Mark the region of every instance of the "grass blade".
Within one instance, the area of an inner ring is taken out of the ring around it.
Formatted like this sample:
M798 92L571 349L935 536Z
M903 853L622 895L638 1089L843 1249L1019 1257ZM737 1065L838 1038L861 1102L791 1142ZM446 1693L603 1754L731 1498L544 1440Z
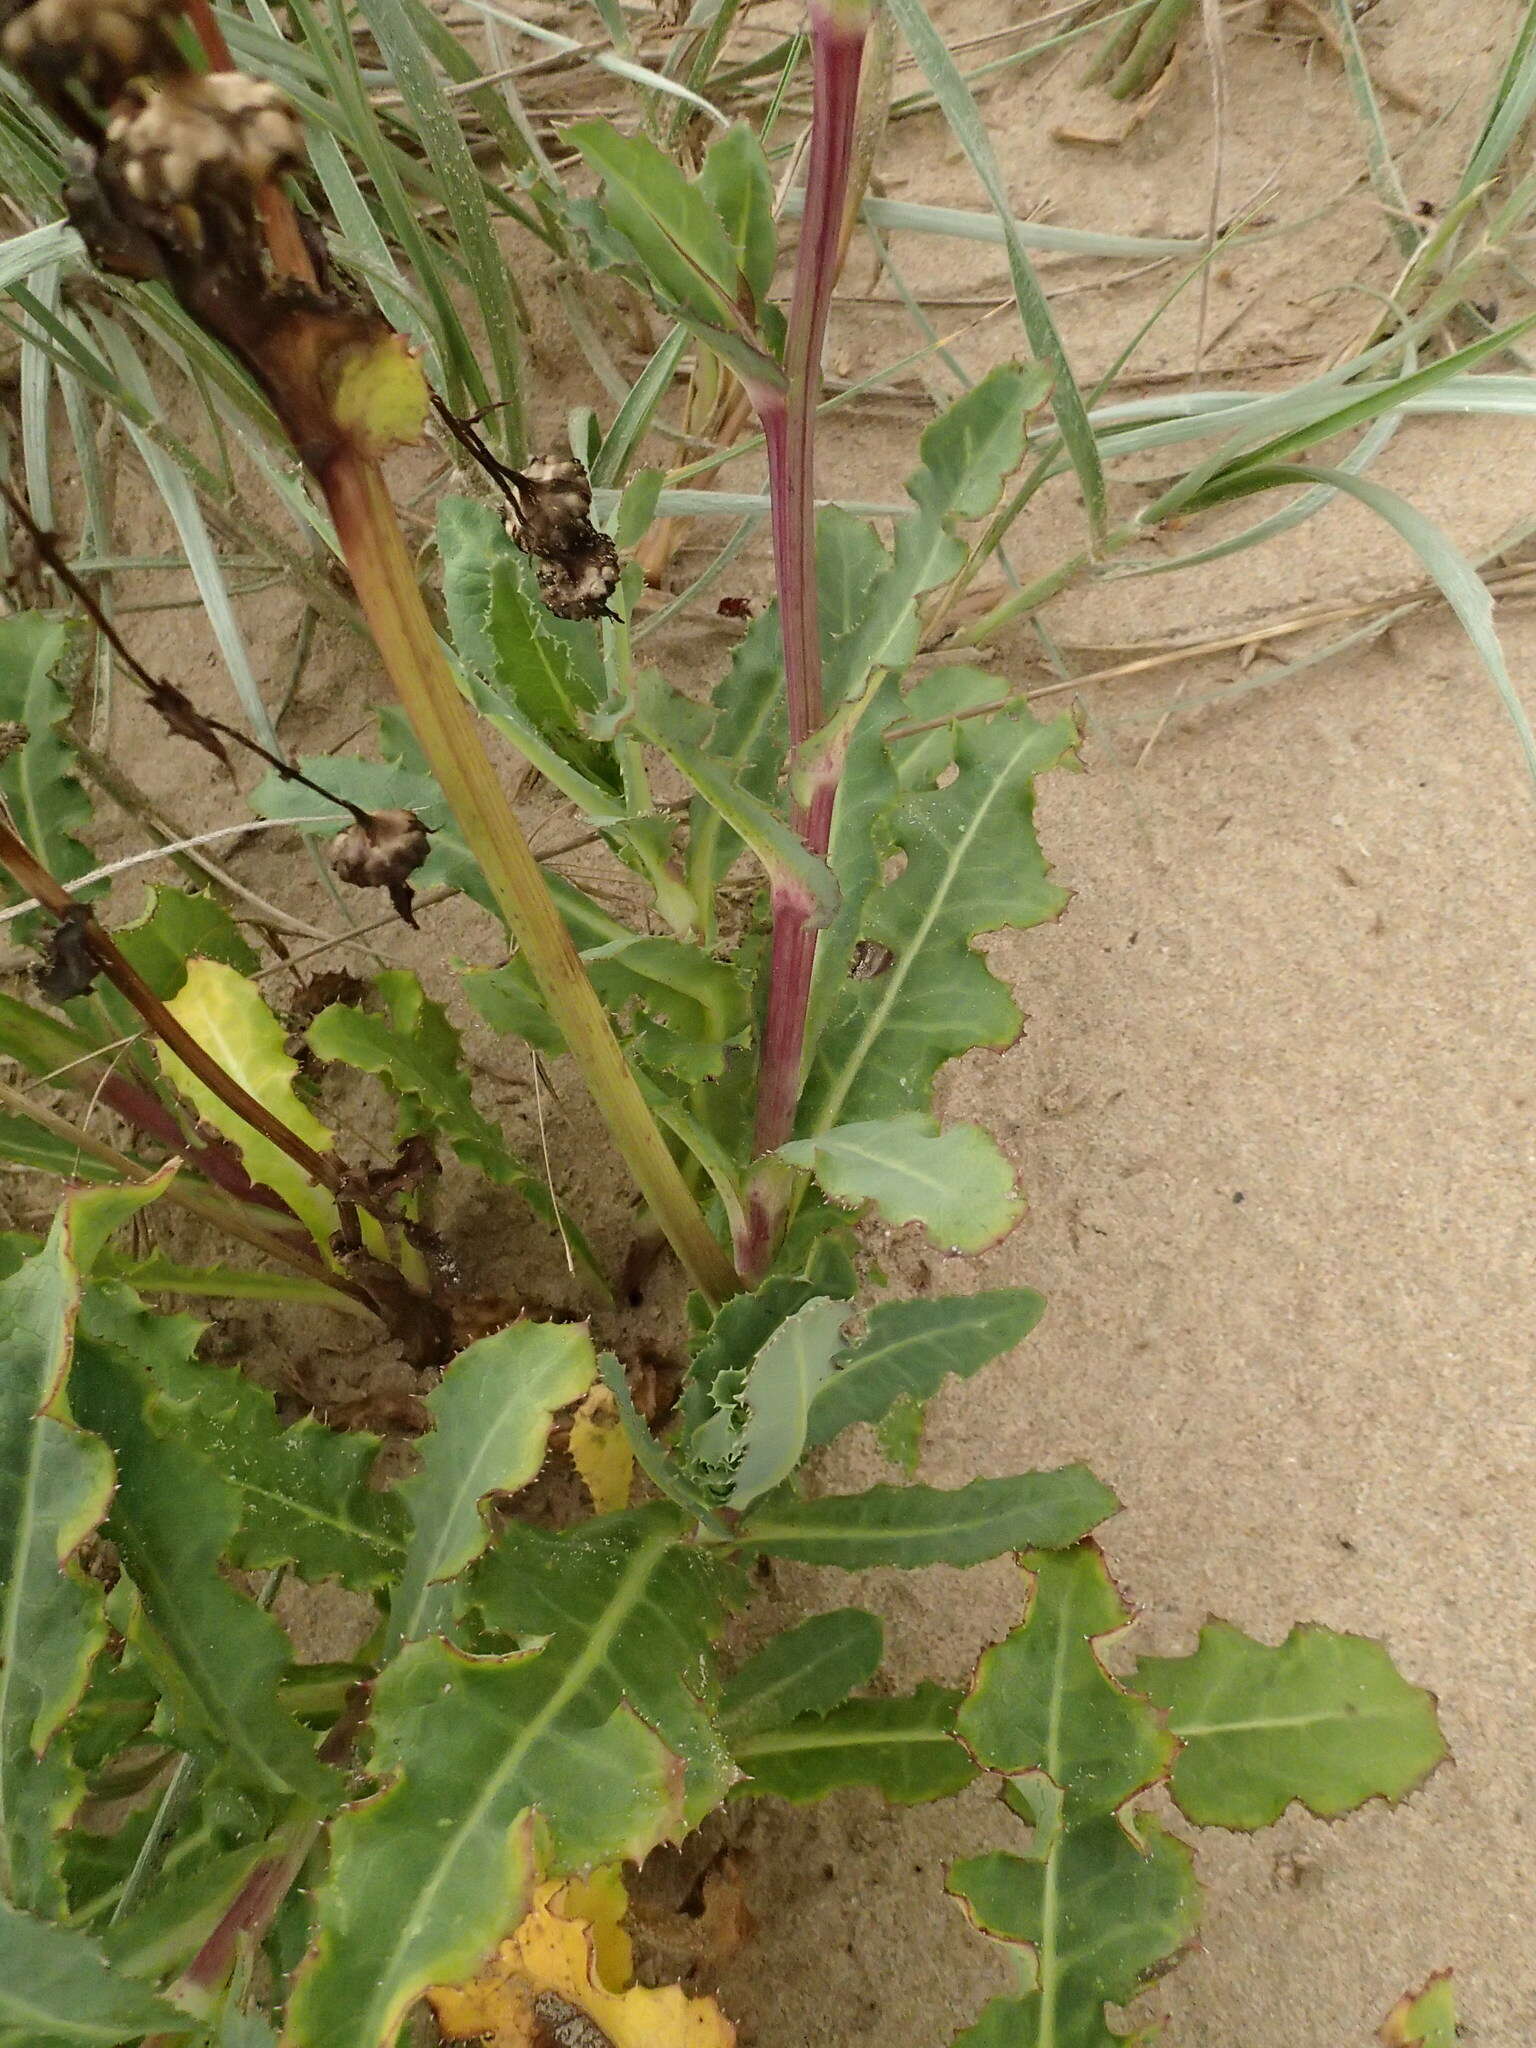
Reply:
M1091 533L1098 538L1106 527L1105 483L1098 447L1054 319L1028 258L984 124L969 91L920 0L889 0L890 10L934 92L955 137L961 143L996 210L1008 256L1014 290L1030 345L1037 358L1051 366L1054 376L1051 403L1063 441L1081 486Z
M1515 729L1532 785L1536 790L1536 739L1526 709L1509 673L1494 624L1493 599L1481 577L1444 532L1408 501L1379 483L1339 468L1297 463L1244 470L1224 495L1233 498L1306 480L1348 493L1389 524L1418 556L1460 622L1497 691Z
M519 315L510 289L508 269L495 234L482 183L458 119L445 94L402 0L373 0L368 18L437 175L454 234L480 314L493 365L502 441L512 460L520 459L525 443Z

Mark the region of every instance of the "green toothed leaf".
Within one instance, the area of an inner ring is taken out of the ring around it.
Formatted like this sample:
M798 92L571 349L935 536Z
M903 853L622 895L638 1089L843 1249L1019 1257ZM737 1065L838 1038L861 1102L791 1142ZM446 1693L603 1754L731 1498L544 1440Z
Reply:
M1023 457L1027 416L1040 394L1038 373L1003 364L991 371L926 428L919 445L920 465L905 486L917 509L915 516L897 522L894 551L880 575L871 575L875 558L865 543L855 543L862 598L856 622L827 649L826 698L831 706L858 695L874 670L903 668L918 648L917 598L954 575L965 561L966 549L955 531L956 520L983 518L995 508L1005 481ZM824 518L818 533L837 542L846 514L829 525Z
M870 894L860 936L890 950L891 963L871 980L844 979L816 1052L799 1114L798 1135L808 1139L842 1125L929 1111L935 1077L944 1062L979 1046L1006 1047L1017 1037L1022 1018L1013 997L972 945L975 937L1007 927L1024 928L1058 915L1066 895L1049 881L1032 824L1035 776L1064 759L1076 736L1068 719L1042 725L1023 708L961 726L954 744L959 773L945 787L926 786L909 791L890 818L890 843L906 856L902 872Z
M750 310L760 319L773 280L776 263L776 240L772 176L762 146L752 128L740 121L708 147L696 186L714 210L724 230L738 276L750 293Z
M1172 1792L1182 1811L1199 1824L1251 1829L1273 1823L1294 1800L1325 1819L1347 1812L1374 1797L1398 1800L1414 1789L1447 1754L1431 1694L1404 1681L1381 1644L1314 1626L1296 1627L1279 1647L1260 1644L1224 1622L1204 1627L1197 1650L1185 1658L1143 1658L1136 1668L1136 1684L1168 1712L1168 1724L1183 1745L1172 1772Z
M198 1336L198 1325L145 1312L123 1289L97 1292L71 1378L71 1394L79 1419L103 1436L119 1472L107 1525L142 1605L128 1635L150 1665L169 1703L178 1740L222 1763L255 1792L281 1798L296 1795L328 1803L340 1781L314 1758L310 1740L278 1702L277 1687L288 1661L288 1643L277 1624L221 1576L220 1565L235 1537L242 1505L238 1487L180 1438L174 1413L161 1407L144 1361L171 1357L185 1363Z
M838 1126L781 1147L778 1155L790 1164L812 1170L826 1195L847 1207L871 1204L884 1222L896 1228L917 1220L937 1246L953 1251L977 1252L996 1242L1011 1230L1024 1209L1014 1190L1014 1173L989 1133L975 1125L957 1125L941 1131L936 1120L918 1111L890 1118Z
M622 786L611 748L590 739L584 722L606 695L599 649L591 626L565 624L553 618L539 596L528 556L515 546L494 510L481 503L450 497L439 509L439 545L444 567L444 595L456 650L494 692L507 699L542 738L571 764L617 798Z
M816 1298L793 1313L773 1332L746 1370L738 1399L742 1413L725 1503L738 1512L788 1478L803 1454L811 1404L831 1373L847 1311L844 1303Z
M620 1703L608 1655L650 1598L652 1572L674 1547L675 1532L657 1527L618 1577L587 1632L565 1656L557 1645L502 1657L467 1658L438 1638L412 1643L384 1670L373 1699L374 1766L385 1788L334 1823L329 1873L316 1893L319 1934L294 1987L286 2036L291 2048L382 2048L393 2041L409 2004L429 1985L467 1978L525 1911L537 1876L573 1873L625 1858L637 1859L683 1829L683 1766L629 1706Z
M257 1571L291 1562L303 1578L314 1583L331 1578L359 1592L384 1584L401 1568L408 1520L398 1493L381 1491L368 1483L381 1440L363 1432L330 1430L308 1415L285 1429L278 1421L272 1396L237 1371L168 1354L149 1361L156 1392L153 1420L207 1459L233 1484L241 1499L241 1521L227 1553L232 1564Z
M73 710L69 691L55 678L69 644L69 629L36 613L20 613L0 620L0 725L17 728L0 751L0 795L18 833L35 856L61 882L69 885L96 865L94 856L78 835L89 826L92 808L78 776L74 750L60 728ZM104 880L72 891L79 901L98 897L108 885ZM0 895L14 903L22 893L7 874L0 875ZM52 922L33 912L22 924L24 935Z
M55 1834L66 1824L85 1787L60 1733L80 1697L106 1632L100 1588L74 1565L75 1554L106 1513L113 1486L113 1463L107 1447L73 1420L66 1389L87 1276L109 1235L156 1198L170 1179L168 1171L144 1186L74 1193L62 1205L46 1245L0 1285L0 1644L0 1896L43 1910L61 1910L63 1893Z
M980 1931L1021 1950L1021 1972L1033 1968L1039 1982L1023 1995L992 2000L973 2025L955 2037L954 2048L1123 2048L1125 2037L1108 2027L1103 2002L1126 2003L1194 1933L1199 1905L1190 1851L1149 1816L1124 1824L1110 1815L1092 1815L1069 1827L1059 1818L1044 1825L1022 1795L1013 1803L1047 1840L1037 1858L997 1851L952 1864L948 1882Z
M1117 1508L1115 1497L1081 1465L1002 1479L978 1479L952 1492L923 1486L877 1486L860 1494L809 1501L775 1500L744 1520L737 1532L742 1543L770 1555L853 1570L879 1565L974 1564L1011 1550L1072 1544Z
M1107 2048L1122 2038L1106 2024L1105 2003L1125 2004L1194 1931L1199 1903L1189 1851L1151 1819L1126 1810L1136 1792L1161 1780L1176 1746L1146 1699L1117 1683L1099 1659L1098 1642L1123 1628L1129 1618L1094 1545L1086 1542L1057 1553L1031 1553L1024 1560L1031 1587L1026 1618L1007 1640L985 1653L957 1721L958 1733L979 1763L1009 1775L1004 1800L1034 1830L1028 1848L1019 1854L998 1850L953 1865L947 1881L981 1931L1020 1949L1021 1994L993 2000L955 2043L960 2048Z
M825 1714L806 1716L733 1742L733 1752L749 1779L742 1792L772 1795L796 1804L806 1803L851 1786L868 1786L892 1804L914 1804L954 1795L977 1776L976 1767L954 1735L954 1717L960 1694L927 1682L908 1697L849 1700Z
M560 1535L521 1522L507 1526L474 1571L469 1595L489 1625L515 1636L549 1638L544 1655L591 1671L583 1683L604 1687L603 1699L626 1700L686 1766L685 1808L691 1825L719 1802L735 1773L715 1726L713 1712L718 1693L711 1652L731 1606L742 1604L746 1587L738 1570L684 1540L688 1524L671 1503L662 1502L594 1519Z
M230 914L209 895L158 884L151 889L149 906L135 923L117 928L113 936L124 955L162 1001L177 995L185 982L188 962L195 957L215 960L244 975L255 975L260 965L259 957L245 941Z
M443 1628L453 1613L453 1581L490 1540L481 1505L487 1495L513 1493L533 1480L542 1465L555 1412L582 1397L595 1376L596 1362L586 1326L520 1322L473 1343L452 1362L441 1384L426 1399L435 1427L422 1444L422 1468L399 1488L415 1524L391 1608L389 1640L393 1645Z
M876 1422L902 1397L926 1403L950 1374L966 1379L1029 1335L1045 1310L1044 1298L1027 1289L1003 1289L970 1296L952 1296L880 1304L869 1313L864 1334L841 1355L835 1374L818 1392L812 1406L807 1439L809 1447L819 1447L856 1422Z
M0 1899L0 2043L6 2048L56 2048L56 2044L79 2044L79 2048L111 2048L156 2032L178 2037L198 2031L198 2022L155 1996L148 1986L113 1971L99 1945L83 1932L55 1925L14 1910Z
M721 1695L721 1722L731 1743L738 1746L763 1730L781 1728L805 1716L825 1715L873 1678L883 1655L883 1626L876 1616L856 1607L820 1613L773 1637L726 1682Z
M500 1129L476 1108L459 1037L441 1006L427 998L416 975L404 970L387 970L376 977L374 985L388 1006L388 1020L340 1003L325 1010L311 1024L306 1037L320 1059L339 1062L385 1077L400 1103L397 1136L402 1139L423 1131L441 1133L461 1159L494 1184L514 1188L540 1219L554 1228L557 1221L554 1197L542 1177L510 1150ZM593 1259L581 1235L566 1218L566 1233L591 1268Z

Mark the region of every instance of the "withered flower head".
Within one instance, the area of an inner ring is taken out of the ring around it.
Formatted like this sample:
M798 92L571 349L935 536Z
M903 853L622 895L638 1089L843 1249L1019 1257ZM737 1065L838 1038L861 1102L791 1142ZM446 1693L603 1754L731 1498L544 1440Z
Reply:
M401 919L414 927L413 898L408 878L426 859L430 849L428 830L414 812L401 809L376 811L346 827L331 844L329 860L339 879L360 887L384 887Z
M135 74L149 71L177 73L186 68L170 29L183 10L178 0L37 0L11 13L0 44L5 60L26 76L44 98L57 107L66 87L76 86L100 104L111 104Z
M126 189L145 206L167 209L188 205L205 187L250 194L274 174L301 166L305 153L302 127L289 104L274 86L237 72L175 78L153 84L140 80L125 94L108 127L108 144Z
M507 472L513 483L513 507L505 522L511 538L537 563L537 577L543 601L555 615L570 619L593 619L608 615L608 603L621 578L618 551L611 537L591 524L591 488L585 468L573 458L542 458L518 472Z

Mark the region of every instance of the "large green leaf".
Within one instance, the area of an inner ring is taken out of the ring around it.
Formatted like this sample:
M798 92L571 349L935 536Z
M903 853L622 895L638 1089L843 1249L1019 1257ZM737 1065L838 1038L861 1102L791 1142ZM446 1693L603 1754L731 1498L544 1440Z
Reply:
M542 1465L554 1413L584 1395L597 1370L586 1326L518 1322L471 1345L453 1361L440 1385L426 1398L435 1428L422 1444L422 1468L400 1487L415 1524L391 1608L389 1640L394 1645L444 1627L453 1612L452 1582L485 1546L489 1534L480 1506L487 1495L513 1493L531 1481Z
M842 1353L833 1376L818 1390L812 1404L807 1435L807 1447L819 1447L856 1422L877 1423L900 1397L926 1403L950 1374L966 1379L1028 1336L1046 1307L1042 1297L1027 1289L1004 1289L967 1296L948 1296L880 1304L870 1312L864 1334Z
M1116 1683L1099 1659L1098 1641L1122 1628L1128 1618L1095 1546L1085 1542L1070 1550L1027 1556L1032 1586L1026 1620L1006 1641L985 1653L956 1725L979 1763L1010 1774L1004 1799L1034 1830L1026 1852L995 1851L954 1864L948 1882L981 1930L1021 1949L1022 1993L992 2001L955 2048L1111 2048L1118 2039L1104 2020L1105 2001L1124 2004L1194 1930L1198 1899L1188 1850L1149 1819L1122 1811L1136 1792L1160 1779L1176 1746L1147 1701Z
M711 1652L731 1605L740 1604L746 1589L738 1571L684 1539L686 1520L671 1503L660 1503L591 1520L562 1535L519 1522L506 1527L473 1573L470 1595L489 1624L514 1636L549 1638L544 1654L564 1664L582 1661L591 1667L585 1685L599 1688L609 1706L625 1699L685 1764L685 1817L694 1825L719 1801L735 1773L713 1721L717 1690Z
M1128 2002L1194 1933L1198 1898L1189 1850L1151 1817L1139 1816L1124 1824L1111 1815L1093 1814L1069 1825L1048 1799L1030 1804L1028 1782L1004 1795L1036 1832L1036 1853L1025 1857L1000 1850L954 1863L948 1881L980 1931L1018 1948L1023 1973L1033 1967L1037 1982L1020 1996L995 1999L955 2041L954 2048L1116 2048L1125 2038L1106 2024L1103 2002Z
M977 1125L961 1124L941 1131L935 1118L913 1110L890 1118L840 1125L781 1147L778 1155L790 1164L810 1169L830 1199L852 1208L869 1202L883 1221L894 1227L921 1221L934 1244L955 1252L978 1252L997 1242L1013 1228L1024 1208L1015 1191L1013 1170L990 1134Z
M1275 1821L1294 1800L1325 1819L1349 1811L1372 1798L1401 1799L1448 1754L1431 1693L1406 1683L1380 1643L1313 1625L1295 1627L1280 1646L1263 1645L1223 1622L1204 1627L1197 1650L1187 1657L1142 1659L1134 1682L1167 1713L1169 1725L1183 1746L1172 1770L1172 1791L1181 1810L1197 1823L1252 1830Z
M972 1565L1011 1550L1071 1545L1117 1508L1114 1496L1082 1465L999 1479L979 1478L952 1492L923 1486L877 1486L859 1494L806 1501L775 1499L744 1520L737 1533L742 1544L769 1555L849 1569L883 1565L909 1567L929 1564Z
M239 1527L242 1503L237 1485L180 1438L175 1413L162 1408L144 1360L189 1357L199 1326L181 1319L152 1316L121 1289L103 1289L91 1300L87 1334L80 1337L69 1389L79 1419L106 1439L117 1466L118 1481L107 1524L140 1602L128 1635L150 1665L168 1702L177 1740L221 1762L244 1783L263 1795L329 1800L338 1782L314 1757L311 1741L279 1703L277 1685L288 1664L289 1646L278 1624L226 1580L220 1568Z
M409 1644L380 1677L374 1697L375 1765L385 1789L336 1820L329 1876L316 1893L319 1935L294 1989L287 2037L291 2048L385 2048L414 1998L430 1984L467 1978L526 1909L536 1877L643 1855L683 1829L683 1773L674 1755L628 1706L616 1703L608 1652L649 1587L649 1573L637 1558L614 1586L608 1606L569 1657L550 1648L495 1658L468 1658L438 1638ZM653 1554L665 1552L672 1539L657 1533Z
M207 1459L239 1491L242 1518L227 1555L241 1569L265 1569L290 1562L308 1582L333 1579L360 1592L383 1584L401 1568L408 1518L398 1493L377 1489L368 1482L380 1440L363 1432L331 1430L308 1415L286 1429L279 1423L272 1396L235 1370L199 1362L165 1351L149 1361L156 1388L154 1419Z
M721 1722L734 1746L762 1731L782 1727L806 1715L825 1715L873 1677L883 1655L883 1628L877 1616L859 1608L845 1608L814 1615L773 1637L726 1682L721 1695Z
M482 503L450 497L438 509L438 538L444 573L444 592L455 649L492 689L515 706L527 723L562 756L617 797L622 787L612 749L590 739L584 722L604 696L602 664L590 625L561 625L541 602L527 555L515 546L494 510Z
M293 1087L297 1066L285 1047L285 1031L253 983L235 969L217 960L195 959L188 963L184 985L166 1007L218 1063L276 1118L316 1152L330 1151L332 1135L300 1100ZM157 1044L156 1053L164 1072L205 1121L234 1143L252 1180L277 1192L323 1246L339 1226L335 1201L274 1142L238 1117L170 1050Z
M959 1732L980 1763L1008 1774L1043 1771L1055 1786L1096 1810L1112 1814L1136 1792L1162 1778L1178 1747L1143 1698L1117 1683L1102 1665L1096 1644L1124 1628L1129 1618L1096 1546L1087 1542L1065 1551L1029 1556L1025 1561L1031 1589L1024 1622L1006 1640L983 1653L969 1697L958 1718Z
M84 1786L59 1737L106 1633L100 1589L74 1566L75 1554L107 1510L113 1483L113 1462L103 1443L74 1426L65 1393L86 1278L107 1237L159 1194L169 1174L141 1187L81 1191L65 1198L45 1246L0 1286L0 1698L0 1894L25 1905L56 1911L64 1902L54 1834L67 1820Z
M892 1804L913 1804L955 1794L976 1777L976 1767L954 1735L954 1718L959 1694L926 1682L908 1697L849 1700L823 1715L811 1714L733 1742L733 1754L749 1779L740 1791L774 1795L798 1805L850 1786L869 1786Z
M117 927L113 936L120 950L158 996L166 1000L177 994L185 982L187 963L196 956L216 960L247 976L257 973L260 958L246 942L229 912L209 895L163 885L153 886L145 913L134 923Z
M107 2048L154 2033L181 2035L197 2031L198 2022L156 1997L146 1985L113 1973L101 1948L84 1933L45 1922L14 1910L0 1900L0 2048L55 2048L55 2044L79 2044L79 2048Z
M55 677L68 643L68 628L37 613L20 613L0 620L0 722L20 728L22 743L0 752L0 798L28 847L59 881L69 884L95 866L94 857L78 835L90 822L91 806L78 777L74 751L60 729L72 708L70 693ZM99 895L108 884L100 881L73 892L83 900ZM18 892L7 874L2 883L7 900L15 901Z
M810 1137L839 1126L929 1109L936 1072L948 1059L979 1046L1005 1048L1017 1037L1022 1018L1013 997L971 944L976 936L1006 927L1027 927L1057 915L1066 895L1049 881L1032 823L1035 776L1062 759L1075 739L1069 719L1042 725L1024 707L964 725L954 743L958 772L950 782L913 788L890 817L891 843L906 856L901 873L869 895L860 935L887 948L892 957L885 971L868 980L844 979L815 1054L799 1114L799 1136Z

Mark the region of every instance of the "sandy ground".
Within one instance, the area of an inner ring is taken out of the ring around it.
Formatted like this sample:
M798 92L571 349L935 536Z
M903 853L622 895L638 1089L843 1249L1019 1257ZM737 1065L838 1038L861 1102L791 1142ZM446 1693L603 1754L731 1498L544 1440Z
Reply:
M934 1406L922 1476L938 1484L1086 1457L1126 1503L1107 1535L1113 1566L1142 1612L1138 1646L1178 1651L1210 1611L1275 1642L1301 1618L1381 1636L1410 1677L1438 1692L1456 1760L1398 1812L1375 1808L1328 1828L1295 1814L1259 1838L1200 1837L1209 1900L1202 1945L1146 2004L1169 2015L1168 2048L1360 2048L1401 1989L1450 1964L1476 2048L1526 2048L1536 2037L1536 1953L1528 1902L1536 1627L1531 1346L1533 811L1509 725L1466 643L1442 613L1423 613L1374 646L1203 710L1189 704L1240 681L1262 685L1271 657L1235 652L1083 692L1086 776L1059 776L1041 792L1041 837L1075 900L1059 925L991 946L1030 1015L1020 1046L954 1070L947 1106L993 1123L1018 1162L1030 1216L991 1257L932 1275L960 1289L1024 1281L1048 1294L1050 1314L1024 1351ZM727 1971L722 1994L755 2048L945 2043L1004 1976L942 1891L947 1858L1008 1834L1007 1816L979 1797L898 1814L853 1795L805 1813L752 1809L739 1824L758 1939ZM1396 266L1337 65L1294 14L1261 36L1257 6L1232 17L1221 209L1255 206L1281 229L1221 266L1205 314L1207 377L1262 388L1313 373L1376 316L1351 283L1390 286ZM1213 156L1209 73L1196 51L1135 134L1109 148L1053 140L1062 125L1109 135L1122 112L1081 84L1081 57L985 100L1017 207L1065 224L1147 234L1202 230ZM1418 574L1407 552L1357 507L1336 507L1278 543L1197 572L1074 588L1045 615L1071 674L1161 641L1243 632L1325 600L1365 602ZM1510 0L1382 0L1361 21L1373 67L1400 92L1386 121L1410 197L1444 204L1521 11ZM1006 1564L975 1573L781 1582L785 1608L865 1597L888 1617L892 1682L964 1677L982 1644L1018 1619L1021 1584ZM1475 550L1530 510L1536 436L1494 421L1409 422L1374 468ZM1052 261L1042 266L1074 360L1096 374L1147 318L1172 273ZM894 495L925 410L882 400L829 435L824 486L865 498ZM323 637L284 734L305 750L346 743L378 689L346 644ZM905 123L886 156L889 193L976 206L970 171L931 118ZM1000 251L904 237L896 253L913 288L962 300L1006 292ZM145 785L193 821L226 803L123 713ZM834 332L833 366L854 376L910 346L899 314L850 306ZM485 957L489 924L453 909L412 944L380 943L435 975L451 956ZM1077 509L1062 486L1013 550L1021 575L1044 569L1077 544ZM1200 308L1186 293L1137 359L1144 374L1190 377ZM178 678L212 702L224 685L187 612L159 629ZM287 667L291 609L280 596L255 609L253 639L275 695ZM237 860L241 877L298 908L308 885L265 841ZM1516 679L1536 669L1536 623L1513 602L1499 620ZM954 37L1050 10L984 3L941 10ZM674 640L674 673L721 659L723 628L690 623ZM570 396L556 346L538 353L541 416L552 433ZM1051 681L1035 636L1021 632L996 672ZM956 346L973 370L1015 344L998 320ZM526 1143L526 1083L482 1083ZM1164 555L1258 515L1244 509L1167 540ZM856 1444L832 1476L876 1476L871 1446ZM882 1253L899 1285L921 1254L905 1243ZM848 289L866 290L873 270L856 250ZM742 586L767 589L761 554ZM979 307L935 313L958 328Z

